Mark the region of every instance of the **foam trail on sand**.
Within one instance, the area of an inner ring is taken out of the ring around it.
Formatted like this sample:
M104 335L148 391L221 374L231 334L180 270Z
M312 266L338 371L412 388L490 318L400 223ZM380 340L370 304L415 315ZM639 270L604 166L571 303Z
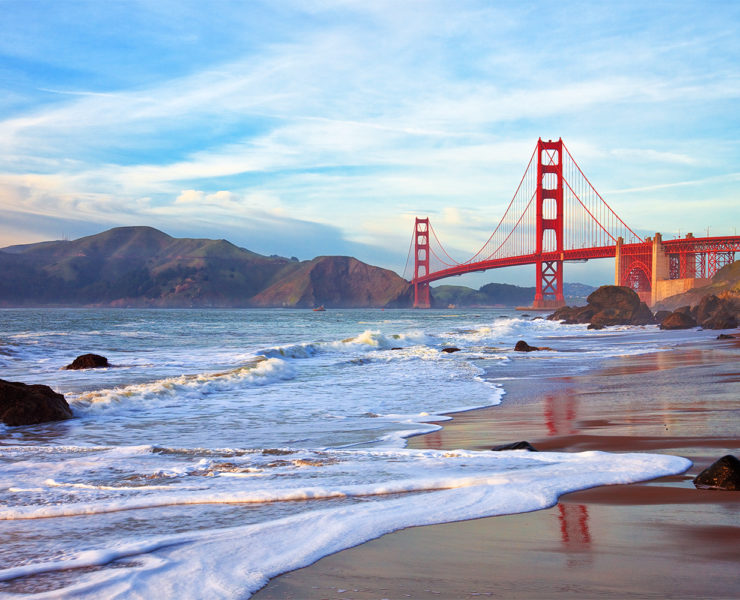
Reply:
M631 454L621 455L593 452L575 454L510 452L501 454L504 463L513 457L539 463L536 467L503 471L478 480L467 481L468 485L412 496L363 503L302 513L281 519L226 529L199 531L131 542L121 542L110 548L87 551L65 560L19 566L0 571L0 582L27 575L80 567L104 565L121 558L136 556L140 563L127 569L108 569L85 575L73 586L52 592L55 598L98 598L124 595L129 598L242 598L263 586L270 577L310 564L322 557L405 527L455 521L509 513L532 511L552 506L561 494L598 485L627 483L685 471L692 464L686 459L671 456ZM248 550L250 560L242 560ZM39 599L52 594L38 594Z

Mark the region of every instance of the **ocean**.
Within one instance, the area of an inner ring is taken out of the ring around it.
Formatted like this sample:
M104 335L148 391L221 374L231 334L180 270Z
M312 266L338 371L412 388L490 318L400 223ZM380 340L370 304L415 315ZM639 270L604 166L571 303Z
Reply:
M685 471L690 462L670 455L407 449L408 437L438 430L450 413L506 403L507 380L583 374L615 356L672 350L689 339L716 337L714 331L660 331L656 326L619 327L589 332L584 325L563 325L508 309L444 310L180 310L0 309L0 379L46 384L65 395L76 417L72 420L27 427L0 427L0 596L39 598L247 598L275 575L310 564L326 555L406 527L542 509L553 505L561 494L594 486L632 482ZM78 355L90 352L108 357L111 368L79 371L61 370ZM518 354L512 349L519 338L551 350Z

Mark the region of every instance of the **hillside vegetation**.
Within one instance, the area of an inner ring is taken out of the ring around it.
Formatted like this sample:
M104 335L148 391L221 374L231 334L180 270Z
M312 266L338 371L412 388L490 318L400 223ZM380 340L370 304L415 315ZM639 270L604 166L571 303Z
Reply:
M658 303L654 308L656 309L671 310L688 305L692 307L698 305L703 297L709 295L715 295L719 297L732 299L740 307L740 261L735 261L719 270L712 279L710 284L699 288L695 288L684 293L669 297Z
M174 238L152 227L118 227L105 232L71 241L59 241L8 247L0 250L0 306L100 306L123 307L229 307L274 306L309 307L320 304L328 306L410 306L412 293L408 283L391 271L374 267L348 257L322 257L302 262L281 257L267 257L236 246L225 240Z

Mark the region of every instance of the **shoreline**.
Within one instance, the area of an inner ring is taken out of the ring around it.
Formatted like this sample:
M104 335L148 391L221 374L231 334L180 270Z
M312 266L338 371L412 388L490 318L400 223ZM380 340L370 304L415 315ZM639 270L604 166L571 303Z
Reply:
M488 450L495 445L526 440L542 451L589 451L669 453L689 458L694 464L685 474L625 485L596 487L563 495L554 507L538 511L402 530L326 557L307 567L276 577L253 596L256 600L342 598L465 598L469 597L530 598L665 598L734 598L740 551L740 528L737 524L740 493L695 489L691 480L711 462L740 448L740 339L725 341L702 341L657 353L617 357L602 362L591 372L576 376L506 380L504 400L499 405L451 414L452 420L437 422L443 429L408 438L408 448Z

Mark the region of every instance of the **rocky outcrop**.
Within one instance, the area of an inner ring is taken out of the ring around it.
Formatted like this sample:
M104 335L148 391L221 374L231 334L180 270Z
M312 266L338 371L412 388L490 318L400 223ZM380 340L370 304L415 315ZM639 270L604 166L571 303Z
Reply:
M707 295L702 298L698 305L691 310L692 315L700 326L705 329L732 329L738 327L737 313L737 309L735 301L727 297L719 297L715 295Z
M65 370L78 370L94 368L105 368L110 366L107 358L96 354L86 354L78 356L71 364L64 367Z
M515 442L506 444L498 445L491 448L491 451L523 450L534 452L539 451L532 445L526 441Z
M441 352L446 353L452 353L459 352L460 350L460 348L454 347L446 347L441 349Z
M553 320L560 320L567 324L581 323L582 324L589 323L593 329L600 329L606 326L615 325L643 325L655 323L654 316L647 306L632 289L622 286L602 286L587 297L587 306L579 307L562 307L546 318Z
M538 347L530 346L527 342L523 340L519 340L515 345L514 350L518 352L527 352L538 351L541 349Z
M687 329L698 326L696 322L691 316L681 312L677 311L664 318L660 325L660 329L668 330Z
M659 324L661 324L665 318L666 318L672 314L672 311L666 310L660 310L655 313L654 318L655 322Z
M57 421L71 418L73 416L70 408L63 395L55 392L46 385L29 385L19 382L11 382L0 379L0 421L10 426L28 425L52 421Z
M740 490L740 460L736 457L732 455L726 455L715 462L699 474L693 481L694 485L698 488L703 489L714 489L734 491Z
M719 330L736 328L738 324L736 302L730 297L720 297L710 294L703 297L697 305L692 308L688 305L677 308L674 312L663 318L660 325L662 329L684 329L699 326L705 329Z
M654 308L672 310L685 305L697 306L705 296L711 295L732 300L740 304L740 260L722 267L712 278L708 285L691 289L686 292L661 300ZM740 316L736 312L736 317Z

